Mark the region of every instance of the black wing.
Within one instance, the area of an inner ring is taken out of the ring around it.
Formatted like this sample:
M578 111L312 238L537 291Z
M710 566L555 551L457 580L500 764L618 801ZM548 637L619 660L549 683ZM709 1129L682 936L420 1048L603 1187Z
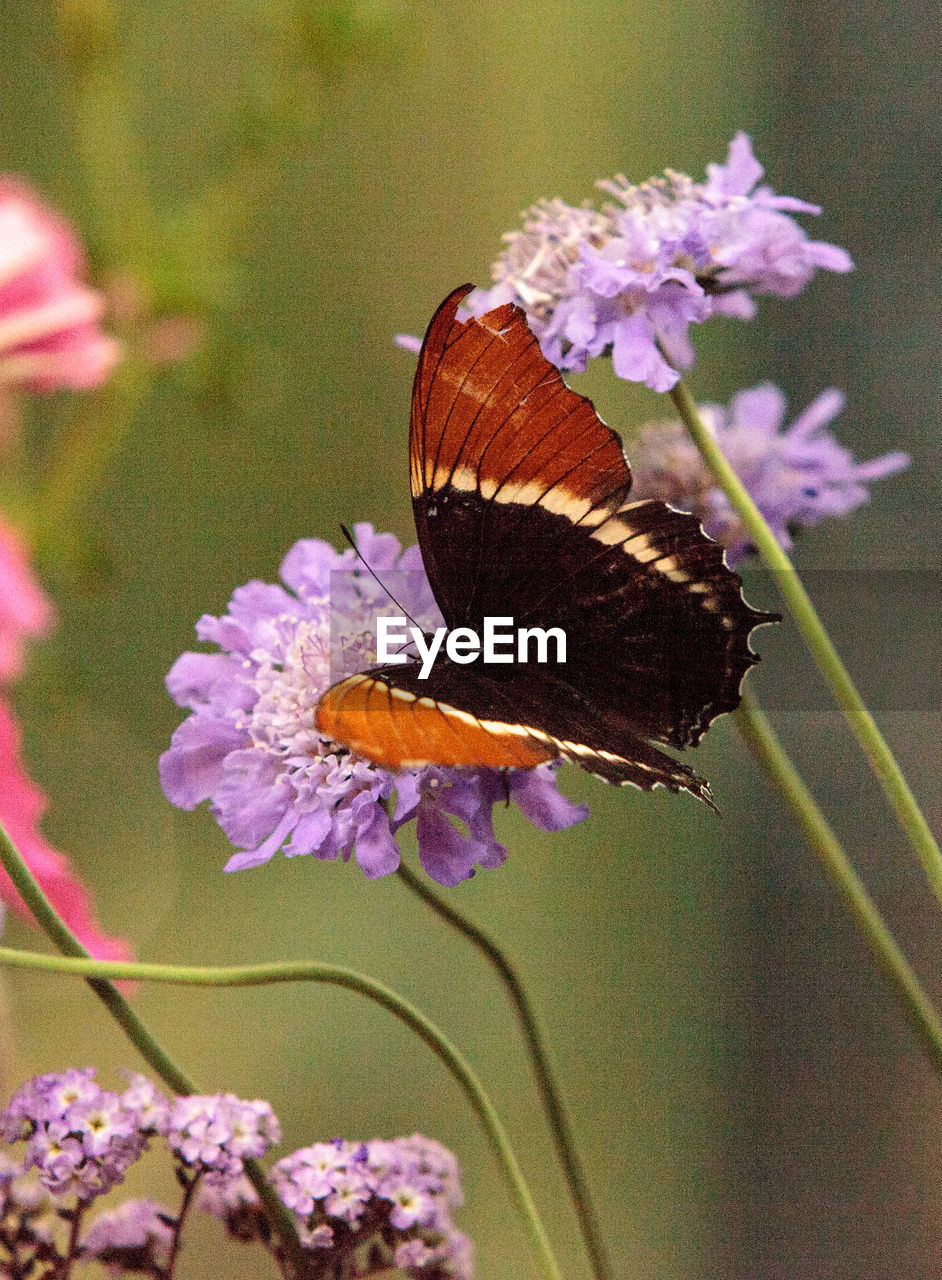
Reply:
M353 676L333 686L321 699L316 713L319 731L391 770L415 769L427 765L530 768L558 757L566 758L609 782L650 790L659 785L674 791L687 791L714 807L708 784L686 767L644 741L627 715L611 702L603 710L585 701L575 690L540 667L521 666L512 680L491 677L483 667L456 666L446 659L437 662L425 680L419 678L417 664L388 666Z
M696 519L655 501L628 502L631 479L619 437L598 418L590 401L567 389L555 367L546 361L520 310L509 304L463 324L454 318L469 286L452 293L430 322L413 387L410 440L413 506L424 563L447 625L481 627L484 616L512 616L516 626L564 628L568 642L567 661L552 677L569 690L583 714L614 705L638 737L677 746L695 745L714 717L737 706L742 676L756 660L748 644L751 629L776 617L751 609L742 598L740 579L724 564L722 548L703 534ZM516 667L499 683L514 683L525 668Z

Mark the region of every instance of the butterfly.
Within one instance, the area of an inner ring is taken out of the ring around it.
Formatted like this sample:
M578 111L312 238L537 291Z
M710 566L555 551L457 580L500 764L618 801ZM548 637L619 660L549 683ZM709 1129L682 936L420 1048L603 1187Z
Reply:
M740 578L725 565L722 547L704 534L695 518L656 500L630 501L631 476L619 436L602 422L590 401L567 388L556 368L544 358L520 308L508 304L462 322L456 314L471 285L452 292L434 315L421 346L411 399L410 468L413 511L424 568L448 630L467 626L480 635L485 617L512 618L518 627L561 628L566 636L565 662L458 663L441 653L423 680L418 662L389 664L350 676L327 689L316 706L318 732L392 771L430 765L531 769L544 762L566 758L611 783L688 792L714 807L708 783L661 748L695 746L715 717L738 706L743 676L758 659L748 644L753 627L778 619L745 603Z

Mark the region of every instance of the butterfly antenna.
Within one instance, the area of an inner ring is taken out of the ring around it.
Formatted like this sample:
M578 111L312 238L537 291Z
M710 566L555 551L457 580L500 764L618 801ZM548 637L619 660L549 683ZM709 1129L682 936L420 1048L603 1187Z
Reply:
M424 629L415 620L388 589L365 559L359 549L354 538L346 526L341 521L340 528L343 535L349 543L358 558L370 574L390 599L408 620L420 631L424 633Z

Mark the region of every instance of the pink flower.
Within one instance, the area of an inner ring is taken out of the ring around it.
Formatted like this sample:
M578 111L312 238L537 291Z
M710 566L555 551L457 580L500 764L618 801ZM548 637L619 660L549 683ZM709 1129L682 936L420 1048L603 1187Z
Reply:
M85 265L80 245L68 225L39 201L30 190L11 179L0 177L0 384L47 392L65 387L79 389L97 386L108 377L119 355L119 345L100 330L99 324L105 305L102 295L80 282Z
M3 522L0 516L0 682L7 682L17 677L22 671L24 643L28 637L45 633L55 620L55 611L52 603L34 578L25 549L17 533Z
M71 867L66 856L52 848L38 831L38 823L45 806L45 798L27 777L19 757L20 738L19 729L9 706L0 699L0 820L29 868L59 915L90 953L96 958L110 960L128 960L134 955L126 941L104 935L95 916L90 892ZM0 899L28 921L32 918L5 872L0 869Z

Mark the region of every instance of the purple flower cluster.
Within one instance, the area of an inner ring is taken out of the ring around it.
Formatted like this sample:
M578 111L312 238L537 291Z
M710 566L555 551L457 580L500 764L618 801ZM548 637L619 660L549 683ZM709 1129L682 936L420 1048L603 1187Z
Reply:
M0 1117L0 1134L8 1142L27 1140L23 1168L37 1168L42 1185L57 1197L74 1195L81 1201L91 1200L121 1182L128 1167L139 1157L147 1141L140 1129L137 1113L122 1097L95 1084L93 1068L40 1075L21 1087Z
M473 1266L469 1239L452 1226L451 1211L463 1201L457 1164L452 1154L438 1143L417 1135L406 1138L357 1144L338 1139L299 1150L276 1165L272 1177L281 1200L297 1215L302 1241L313 1251L328 1250L325 1273L334 1274L339 1261L373 1239L381 1261L424 1277L455 1277L470 1280Z
M158 1277L165 1275L169 1261L173 1234L173 1215L168 1209L149 1199L125 1201L118 1207L99 1216L88 1230L82 1243L81 1256L83 1261L99 1261L114 1276L135 1273Z
M29 1276L35 1267L44 1263L54 1263L58 1257L51 1222L52 1197L36 1178L34 1173L26 1174L22 1164L12 1159L4 1152L0 1152L0 1275Z
M311 854L320 859L349 858L351 851L369 878L387 875L399 866L398 829L415 817L420 857L425 870L440 883L452 886L474 874L475 866L498 867L507 856L493 832L491 808L508 793L528 819L544 830L556 830L584 819L587 809L570 803L555 789L556 766L543 765L532 771L450 770L434 767L394 775L318 734L314 720L317 701L333 680L332 668L348 673L375 665L375 617L390 608L384 589L358 565L351 549L340 554L324 541L300 540L288 553L279 570L285 587L254 581L236 590L223 618L204 616L196 626L199 639L218 644L221 654L184 653L166 677L171 696L193 713L180 725L160 763L162 786L170 802L188 809L207 799L229 840L242 851L228 860L227 871L258 866L282 848L287 856ZM416 546L403 552L397 539L362 523L354 529L363 561L380 575L395 571L397 589L407 593L401 604L419 623L433 628L441 623ZM452 817L464 824L466 833L457 830Z
M870 498L866 483L898 472L910 462L903 452L889 453L865 463L858 463L826 428L844 407L844 395L832 388L822 393L785 428L786 400L780 389L768 383L734 394L727 408L707 403L699 409L716 440L783 547L790 547L793 532L829 517L845 515ZM724 544L731 566L753 549L739 519L722 490L717 487L698 450L681 423L667 422L642 426L630 449L633 477L633 499L658 498L697 515L709 535Z
M129 1088L119 1096L96 1085L93 1069L74 1069L36 1077L21 1087L0 1117L0 1137L28 1143L22 1162L0 1151L0 1272L9 1257L17 1263L16 1276L30 1275L32 1264L50 1263L50 1274L66 1274L74 1259L100 1261L113 1276L132 1273L164 1277L177 1249L185 1215L192 1206L221 1220L232 1237L280 1253L263 1205L243 1172L243 1160L262 1156L282 1134L269 1103L243 1101L230 1094L167 1098L144 1076L128 1072ZM299 1150L276 1165L271 1179L284 1204L296 1214L303 1243L308 1247L312 1280L349 1273L365 1277L398 1267L423 1280L471 1280L471 1242L453 1226L450 1213L464 1201L455 1157L437 1142L415 1135L407 1138L355 1144L338 1139ZM99 1216L80 1237L78 1228L89 1202L110 1190L156 1134L174 1154L185 1198L178 1215L151 1200L131 1200Z
M272 1239L271 1225L257 1193L243 1173L239 1176L202 1182L197 1195L196 1206L199 1211L209 1214L223 1223L228 1234L243 1243L259 1243L268 1246Z
M272 1144L281 1140L280 1126L269 1104L263 1101L244 1101L229 1093L206 1096L193 1095L176 1098L171 1106L164 1136L169 1147L190 1171L203 1174L208 1182L235 1180L243 1173L243 1159L261 1157Z
M476 316L508 300L522 306L547 358L561 368L584 370L587 358L610 352L617 376L668 391L694 359L687 328L718 314L749 320L754 314L756 295L794 296L805 287L817 269L847 272L853 265L845 250L809 238L792 215L821 213L819 207L759 185L764 170L753 154L749 137L741 132L731 142L725 164L708 164L705 183L672 171L636 187L623 177L597 184L615 199L598 211L557 200L540 202L526 213L523 229L504 236L507 246L493 267L494 287L470 295L467 306Z

